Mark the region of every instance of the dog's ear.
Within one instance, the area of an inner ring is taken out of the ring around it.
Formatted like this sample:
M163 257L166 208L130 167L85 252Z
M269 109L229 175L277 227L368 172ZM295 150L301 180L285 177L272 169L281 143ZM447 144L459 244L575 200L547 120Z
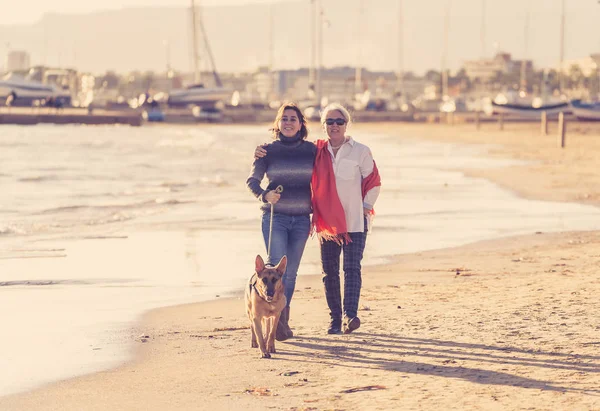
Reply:
M284 255L281 259L280 261L275 268L277 269L275 270L283 275L285 273L287 265L287 256Z
M265 267L265 265L264 261L260 255L257 255L255 262L255 267L256 273L259 273L263 271Z

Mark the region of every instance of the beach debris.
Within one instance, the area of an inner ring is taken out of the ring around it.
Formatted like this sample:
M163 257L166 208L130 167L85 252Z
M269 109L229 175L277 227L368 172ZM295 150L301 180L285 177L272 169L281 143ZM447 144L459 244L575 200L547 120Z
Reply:
M370 385L368 386L357 387L345 390L340 391L340 393L351 393L363 391L382 390L387 389L388 388L382 385Z
M304 381L301 379L296 382L284 383L284 387L300 387L306 385L303 383L308 381L305 378Z
M269 389L265 387L253 387L255 388L250 388L245 390L244 393L253 395L258 396L274 396L278 395L274 393Z
M401 306L399 305L398 304L397 309L401 309Z
M444 364L453 364L458 363L454 360L448 359L441 362Z
M143 343L147 342L150 337L149 335L143 334L139 336L135 339Z
M365 305L361 305L360 310L364 311L368 311L372 310L370 308L370 306Z
M213 332L232 331L243 330L249 329L251 327L249 326L242 326L238 327L231 327L215 328L214 327Z
M292 376L296 374L298 374L301 372L297 371L290 371L286 372L283 372L278 375L285 376Z

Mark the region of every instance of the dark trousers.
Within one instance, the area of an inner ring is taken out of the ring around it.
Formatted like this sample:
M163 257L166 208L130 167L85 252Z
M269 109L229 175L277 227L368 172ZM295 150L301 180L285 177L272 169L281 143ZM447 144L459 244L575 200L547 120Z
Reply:
M366 242L367 231L360 233L349 233L350 237L352 241L347 244L339 245L333 241L323 241L321 244L321 258L323 274L324 274L323 281L325 289L326 298L332 320L342 319L342 307L340 277L340 256L343 251L344 288L343 313L350 318L357 317L358 307L362 282L361 273L361 263Z

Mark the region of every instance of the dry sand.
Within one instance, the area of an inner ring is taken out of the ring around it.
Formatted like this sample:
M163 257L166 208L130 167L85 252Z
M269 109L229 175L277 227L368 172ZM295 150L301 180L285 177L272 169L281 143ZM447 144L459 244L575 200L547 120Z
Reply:
M456 248L400 256L392 265L365 268L360 315L364 325L352 335L330 336L325 333L328 318L319 275L299 277L291 315L296 338L276 345L278 351L271 360L259 359L258 350L250 348L250 333L241 298L166 308L149 313L139 326L135 360L117 369L56 383L31 392L0 399L1 410L265 410L486 409L585 410L600 409L600 322L597 313L600 309L600 234L595 232L534 235L489 241ZM538 125L506 124L501 132L491 123L476 132L473 125L370 124L364 126L372 129L397 127L410 130L418 138L474 144L495 144L489 155L534 160L535 164L501 169L472 170L468 173L489 179L528 198L580 202L600 206L600 133L597 125L570 126L566 149L556 148L556 135L540 136Z

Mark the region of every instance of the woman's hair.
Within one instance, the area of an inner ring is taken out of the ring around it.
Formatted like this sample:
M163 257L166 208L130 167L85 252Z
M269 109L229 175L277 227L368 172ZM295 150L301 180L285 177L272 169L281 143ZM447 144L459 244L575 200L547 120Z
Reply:
M277 139L281 131L279 128L279 123L283 116L285 111L286 110L290 109L295 111L297 115L301 127L299 132L302 138L302 139L306 139L308 135L308 131L306 119L302 112L295 103L291 102L287 102L282 105L279 109L275 118L272 126L270 130L272 133L274 139Z
M326 120L329 113L333 111L339 111L349 125L352 121L351 115L345 107L339 103L331 103L324 108L321 114L321 124L324 124Z

